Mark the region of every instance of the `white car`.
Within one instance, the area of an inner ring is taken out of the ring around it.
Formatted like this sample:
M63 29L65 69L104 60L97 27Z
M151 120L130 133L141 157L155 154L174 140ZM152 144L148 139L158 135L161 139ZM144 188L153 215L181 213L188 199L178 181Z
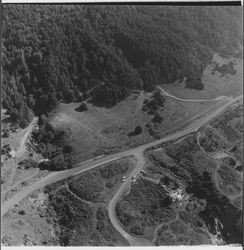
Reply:
M121 180L121 182L124 182L126 178L126 176L123 176Z

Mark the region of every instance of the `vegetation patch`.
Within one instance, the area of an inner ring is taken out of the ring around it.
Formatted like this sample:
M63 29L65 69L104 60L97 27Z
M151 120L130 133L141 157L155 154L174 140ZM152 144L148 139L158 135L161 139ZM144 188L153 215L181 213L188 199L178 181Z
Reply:
M212 153L227 149L227 147L231 144L226 141L226 140L216 133L216 130L212 129L214 128L207 128L203 130L205 131L201 135L199 139L200 144L203 149L208 153Z
M218 169L217 174L217 179L218 185L222 193L223 192L225 195L230 196L235 196L241 193L242 189L242 180L240 175L241 174L237 172L234 167L229 165L230 164L222 163Z
M163 94L162 96L159 90L158 91L154 91L154 92L150 98L151 99L147 99L144 101L142 110L149 113L150 114L154 114L154 112L158 109L162 109L164 104L165 100L163 96Z
M89 110L88 109L87 105L85 103L81 103L80 106L75 109L77 112L81 112Z
M202 90L204 89L204 85L200 77L195 78L189 77L185 82L185 87L188 88L192 88L198 90Z
M45 187L49 197L48 209L50 218L54 218L54 224L59 228L55 235L59 240L60 245L65 246L108 246L129 245L126 241L113 227L109 220L106 207L112 193L120 182L122 175L126 174L129 170L133 161L126 159L103 166L98 169L88 171L77 176Z
M110 196L117 183L121 183L121 178L129 171L131 170L132 165L134 162L129 159L117 161L106 165L94 170L88 171L79 175L78 175L68 182L69 189L82 199L93 202L103 202L107 199L105 198Z
M135 131L130 132L128 135L129 137L138 135L142 133L142 127L141 126L137 126L134 130Z
M152 6L148 9L143 6L129 6L125 15L124 6L105 6L101 8L86 6L53 6L39 5L34 7L27 5L22 7L5 5L3 9L3 39L3 71L4 75L2 92L3 106L7 109L12 120L26 126L35 112L36 115L47 114L61 101L71 102L92 97L93 104L108 106L114 105L128 96L132 90L153 90L159 82L171 83L186 76L191 88L202 89L201 78L204 69L212 57L212 50L216 51L220 43L226 53L233 54L242 40L241 27L237 24L241 23L241 13L235 9L211 8L205 9L187 8L181 9L176 6L162 9ZM228 37L222 31L223 24L227 31ZM212 33L219 33L216 38L212 40ZM42 38L37 38L34 34L42 34ZM50 22L54 25L50 28ZM86 23L80 27L80 23ZM40 17L42 22L40 26ZM45 14L45 18L41 18Z
M240 179L240 175L235 168L235 161L231 158L225 158L217 173L218 182L216 186L214 175L217 166L217 162L211 158L198 146L196 135L194 134L187 137L182 140L171 143L165 143L161 146L162 150L156 149L147 151L148 158L152 163L147 168L147 172L160 177L160 181L168 187L174 187L173 183L181 184L184 188L184 192L190 195L184 206L175 207L175 212L179 214L179 218L183 223L191 226L186 230L186 234L179 237L174 237L181 228L184 228L184 225L173 222L171 226L165 231L158 230L158 237L155 242L157 245L164 244L178 244L177 238L182 239L183 244L207 244L210 242L209 233L213 234L217 234L216 227L216 218L224 225L219 230L225 243L242 243L240 222L241 211L238 206L238 202L232 204L227 196L227 191L218 190L220 174L223 178L222 182L225 189L231 188L232 193L228 193L228 195L238 195L241 191L242 180ZM220 146L217 145L210 150L219 150ZM229 145L226 138L223 140ZM214 128L210 130L215 134ZM164 176L168 176L166 179Z
M211 124L224 138L233 144L238 142L243 139L242 138L242 132L241 134L243 123L242 125L243 117L243 105L238 105L231 108L224 113L224 114Z
M232 62L230 62L227 64L222 64L220 67L217 63L214 69L212 70L218 71L221 75L222 76L228 75L228 74L232 75L236 74L237 71L235 70L234 66L234 62L230 61Z
M64 188L62 188L49 196L49 205L55 212L57 223L59 227L59 232L57 236L59 240L61 246L76 245L72 240L76 238L75 235L79 235L80 239L79 244L84 245L88 245L89 232L92 231L93 219L94 213L94 209L87 204L81 201L68 193L68 191Z
M98 179L93 173L87 172L80 176L76 177L72 180L69 182L69 186L70 190L76 194L82 199L89 201L99 201L101 198L103 191L104 191L103 184L102 182L97 182L97 178Z
M219 219L223 226L220 230L224 241L228 244L234 243L241 243L241 228L238 224L241 215L241 211L233 205L232 205L227 197L221 194L214 183L214 181L211 177L211 175L206 172L205 174L201 176L195 177L193 182L189 183L189 185L186 191L193 194L199 199L206 199L207 203L203 211L199 211L199 216L204 220L208 227L211 233L216 234L216 223L215 218Z
M152 240L153 236L153 232L158 224L171 221L177 216L171 206L172 202L170 198L164 188L150 181L140 179L134 184L132 186L129 194L124 197L120 200L116 209L118 218L127 231L135 235L140 235L147 239Z
M46 160L41 162L39 165L39 169L46 169L50 171L57 171L64 170L68 168L72 168L73 164L72 163L72 158L67 157L72 153L73 149L71 145L64 143L65 132L63 130L59 130L55 129L47 122L47 119L44 115L39 118L39 130L33 131L32 135L32 139L36 144L33 149L38 153L41 153Z

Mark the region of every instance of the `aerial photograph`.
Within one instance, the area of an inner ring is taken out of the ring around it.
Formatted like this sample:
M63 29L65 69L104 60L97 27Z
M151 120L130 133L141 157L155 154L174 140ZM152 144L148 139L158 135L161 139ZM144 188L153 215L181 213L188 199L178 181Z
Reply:
M243 242L243 14L243 6L235 4L209 5L123 3L6 3L2 4L1 37L1 246L81 246L147 247L162 246L242 246Z

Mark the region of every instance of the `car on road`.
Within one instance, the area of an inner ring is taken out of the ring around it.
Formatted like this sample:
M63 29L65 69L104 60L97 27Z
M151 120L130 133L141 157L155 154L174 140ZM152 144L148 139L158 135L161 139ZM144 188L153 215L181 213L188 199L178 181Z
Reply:
M136 181L136 177L138 176L135 175L131 178L131 182L135 182Z
M121 182L124 182L126 178L126 176L123 176L121 180Z

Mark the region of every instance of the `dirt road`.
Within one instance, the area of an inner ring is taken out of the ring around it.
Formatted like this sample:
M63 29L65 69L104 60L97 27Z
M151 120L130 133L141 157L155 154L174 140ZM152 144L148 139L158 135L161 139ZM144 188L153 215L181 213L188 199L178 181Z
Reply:
M136 156L138 159L138 163L136 167L132 172L128 178L120 187L110 202L108 207L109 215L111 222L115 228L117 230L128 240L131 245L149 245L151 241L145 241L142 239L130 236L121 226L117 220L115 212L115 208L118 201L130 186L131 182L131 177L138 174L144 165L144 161L143 152L147 149L151 147L155 146L164 142L175 140L185 136L193 132L196 132L199 128L203 126L224 112L228 107L242 98L243 98L243 95L238 96L238 97L231 99L227 102L221 106L212 111L190 124L185 128L171 135L169 135L161 139L142 145L138 147L114 154L105 156L101 158L93 160L92 158L90 162L82 163L78 164L76 168L71 169L58 172L54 172L45 177L41 180L37 182L16 194L9 200L5 202L2 206L1 212L1 216L7 213L9 209L33 192L47 185L64 179L68 177L76 175L107 163L113 161L126 157L132 156Z
M186 102L207 102L216 101L220 100L224 98L230 98L226 96L220 96L214 99L185 99L179 98L175 96L170 94L161 87L159 86L157 86L158 88L161 92L162 94L163 92L163 95L167 96L179 101Z
M23 135L16 150L12 150L11 153L12 157L14 158L16 163L12 171L8 181L8 186L7 184L6 190L8 190L12 188L13 182L16 174L17 166L17 162L24 154L26 150L26 143L30 135L33 130L37 125L37 117L34 117L30 124L28 126L25 130ZM5 193L1 192L1 201L4 201L5 197Z

